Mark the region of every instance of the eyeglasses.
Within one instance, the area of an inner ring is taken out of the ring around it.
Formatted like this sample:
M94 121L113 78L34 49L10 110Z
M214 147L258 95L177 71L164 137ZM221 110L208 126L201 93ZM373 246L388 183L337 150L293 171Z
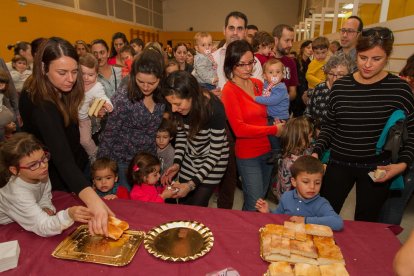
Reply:
M34 171L40 168L41 164L45 164L50 160L51 156L51 154L50 153L45 151L44 154L44 155L41 159L30 163L30 165L26 166L19 166L19 169L28 169L32 171Z
M340 31L341 34L347 34L352 35L356 33L359 33L359 31L352 29L341 28Z
M247 63L238 63L234 66L239 67L245 67L243 68L253 66L255 65L257 61L255 59L253 60L252 60Z
M376 39L384 40L393 39L393 35L392 31L387 28L377 27L373 27L375 28L371 28L362 30L362 36L367 37L371 37L375 39Z
M341 77L345 76L345 74L335 74L330 72L326 74L334 78L343 78Z

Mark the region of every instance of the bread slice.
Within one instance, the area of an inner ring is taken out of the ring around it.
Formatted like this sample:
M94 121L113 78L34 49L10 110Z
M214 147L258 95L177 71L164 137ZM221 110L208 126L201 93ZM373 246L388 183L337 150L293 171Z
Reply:
M274 234L281 236L282 236L284 227L282 225L272 224L268 224L264 226L263 233L267 233Z
M295 238L296 240L305 241L306 239L305 224L301 223L297 223L288 221L286 221L285 220L284 225L285 228L293 230L295 233Z
M321 274L321 276L349 276L349 274L346 269L344 265L339 263L334 263L336 264L324 265L320 265L319 270L320 268Z
M320 276L321 274L319 267L316 265L312 265L304 263L296 263L294 268L295 276Z
M314 265L318 265L318 261L316 259L310 258L295 254L291 254L289 257L287 256L282 255L278 254L273 254L273 253L265 257L265 260L271 262L282 261L292 263L305 263Z
M290 239L285 237L283 237L276 235L271 235L271 242L270 247L271 245L270 253L274 253L283 255L288 256L290 255Z
M124 231L120 228L112 224L113 223L108 223L108 235L111 239L116 240L117 240L122 236L123 232Z
M271 254L271 245L272 235L270 234L262 234L261 236L261 240L262 252L263 256L267 256L267 255Z
M330 245L335 245L335 242L333 238L331 237L325 237L317 236L313 236L313 241L316 247L318 247L318 245L324 246L325 245L329 246Z
M295 240L291 240L290 243L290 250L292 254L295 254L303 256L310 258L318 258L318 254L312 240L301 241Z
M310 235L319 236L329 237L333 237L333 233L332 229L328 226L323 225L311 224L306 224L305 227L306 233Z
M269 266L267 274L269 276L294 276L294 274L290 264L287 262L274 262L269 265Z
M295 231L293 229L285 228L284 227L282 236L285 237L286 237L293 240L294 238L295 240Z
M90 117L93 116L94 113L98 104L99 104L100 99L99 98L95 98L94 101L90 107L88 111L88 114Z
M97 117L100 110L105 103L106 101L104 99L100 99L96 108L93 115L96 117Z
M125 221L124 221L112 216L109 216L108 218L108 222L118 227L122 230L124 231L128 229L129 228L129 224Z
M317 261L318 259L319 264L323 265L337 263L345 264L345 262L342 254L340 248L336 245L331 245L317 244L318 256Z

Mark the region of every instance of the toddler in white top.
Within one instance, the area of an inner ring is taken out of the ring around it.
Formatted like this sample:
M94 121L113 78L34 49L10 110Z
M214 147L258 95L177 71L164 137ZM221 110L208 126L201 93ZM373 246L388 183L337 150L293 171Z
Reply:
M21 93L24 83L28 77L32 74L32 71L28 69L27 59L21 55L17 55L13 57L12 62L12 66L13 70L10 71L11 76L15 87L17 92Z
M96 159L97 147L92 138L91 125L91 120L88 114L89 109L95 99L104 99L105 103L99 113L99 115L104 115L105 112L112 112L113 106L109 98L106 96L105 91L101 83L97 81L98 73L98 61L93 55L89 53L79 58L79 65L80 63L84 83L85 93L84 99L79 109L79 119L80 141L81 144L84 148L92 162Z
M51 184L48 174L48 162L50 159L50 154L44 151L42 145L33 135L21 132L14 135L8 140L2 143L0 149L0 224L7 224L12 222L16 222L26 230L33 232L40 236L46 237L60 234L63 230L69 228L75 221L86 223L92 216L88 208L81 206L74 206L56 213L56 210L52 203Z

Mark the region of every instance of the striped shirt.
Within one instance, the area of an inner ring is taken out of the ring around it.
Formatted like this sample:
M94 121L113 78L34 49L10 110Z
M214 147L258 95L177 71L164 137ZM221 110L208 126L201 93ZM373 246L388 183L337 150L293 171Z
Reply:
M383 79L373 84L361 84L357 82L352 74L335 81L333 86L329 101L326 119L316 143L314 152L321 156L324 151L329 148L331 149L331 158L339 161L363 163L374 163L383 159L385 156L376 156L376 144L387 121L390 116L395 110L400 109L404 111L407 117L407 128L409 133L409 137L404 148L400 153L398 163L404 162L408 165L412 162L414 155L414 98L410 88L407 83L396 76L389 74Z
M196 185L203 184L218 184L226 171L229 155L229 148L225 128L225 123L226 119L223 105L218 98L212 96L211 100L212 114L209 120L206 124L197 134L194 138L188 140L189 126L189 122L184 118L182 127L178 127L177 131L175 149L175 155L174 162L181 166L179 174L179 178L185 181L193 180Z

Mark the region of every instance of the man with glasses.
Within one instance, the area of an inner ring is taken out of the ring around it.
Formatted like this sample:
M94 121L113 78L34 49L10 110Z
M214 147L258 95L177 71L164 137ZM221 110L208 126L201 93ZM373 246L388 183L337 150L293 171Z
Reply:
M340 31L340 42L342 49L337 52L342 52L349 56L353 62L356 62L356 49L355 49L358 37L363 29L363 23L361 19L357 16L350 16L344 23ZM355 64L352 73L357 69Z
M237 11L233 11L226 16L225 21L224 30L224 34L226 42L225 45L213 53L213 57L217 64L217 73L219 81L217 87L221 90L227 81L227 79L224 74L223 68L225 56L226 49L229 43L236 40L241 40L246 38L246 28L248 21L247 16L242 13ZM256 62L253 69L252 76L254 78L261 79L259 80L263 81L262 70L260 62Z

